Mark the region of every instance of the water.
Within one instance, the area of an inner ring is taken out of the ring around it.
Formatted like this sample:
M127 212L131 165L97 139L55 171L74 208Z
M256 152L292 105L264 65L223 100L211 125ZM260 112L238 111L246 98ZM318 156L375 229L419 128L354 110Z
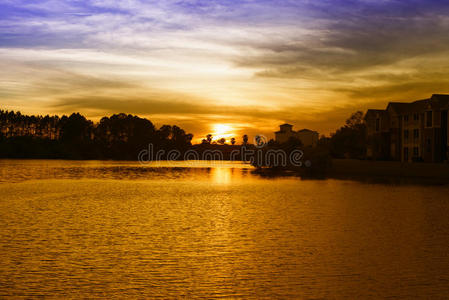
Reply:
M0 297L15 296L35 297L174 298L178 297L233 298L347 298L446 298L449 292L449 187L375 184L335 180L302 180L296 177L266 178L255 174L249 166L238 163L212 164L208 162L180 162L168 164L143 166L127 162L28 161L4 160L0 162Z

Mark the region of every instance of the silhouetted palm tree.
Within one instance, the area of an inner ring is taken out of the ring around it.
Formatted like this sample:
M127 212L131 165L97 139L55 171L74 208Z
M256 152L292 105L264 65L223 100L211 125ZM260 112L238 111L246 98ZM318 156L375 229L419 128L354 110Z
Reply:
M211 144L213 136L211 135L213 134L208 134L206 137L207 142L210 144Z

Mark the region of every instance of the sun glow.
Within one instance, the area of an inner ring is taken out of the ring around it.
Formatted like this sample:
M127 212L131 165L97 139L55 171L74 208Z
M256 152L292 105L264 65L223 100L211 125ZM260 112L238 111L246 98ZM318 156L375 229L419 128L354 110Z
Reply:
M213 130L212 134L213 136L213 140L218 140L222 138L224 138L227 140L231 138L231 137L235 135L233 132L234 128L227 124L214 124L212 128Z

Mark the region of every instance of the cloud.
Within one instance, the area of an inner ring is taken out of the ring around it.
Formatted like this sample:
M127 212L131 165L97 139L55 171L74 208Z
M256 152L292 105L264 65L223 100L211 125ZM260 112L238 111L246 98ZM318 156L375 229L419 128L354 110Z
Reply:
M387 100L427 98L432 92L447 92L449 41L449 5L447 1L399 0L372 1L368 0L279 1L269 0L254 1L204 0L127 1L95 0L91 1L45 0L41 1L5 0L0 5L0 62L4 71L0 76L0 105L20 110L69 113L77 110L92 116L121 112L150 115L159 122L180 121L200 132L211 122L240 122L245 130L250 130L250 126L268 132L280 122L286 121L325 132L333 131L353 110L384 106Z
M276 39L272 44L258 45L247 45L260 50L253 55L243 55L235 60L237 65L255 67L262 69L258 76L287 77L299 77L313 75L321 71L337 77L352 72L395 63L401 60L417 57L443 53L449 51L449 37L446 33L449 29L449 23L446 17L430 16L411 18L361 17L343 20L329 27L327 31L316 32L313 38L309 37L305 41L301 36L297 39L293 37L282 44Z

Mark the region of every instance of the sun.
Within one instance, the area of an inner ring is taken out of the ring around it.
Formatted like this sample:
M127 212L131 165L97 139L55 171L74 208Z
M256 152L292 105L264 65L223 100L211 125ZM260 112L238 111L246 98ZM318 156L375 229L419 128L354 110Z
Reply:
M217 135L223 135L229 133L231 130L231 126L230 126L226 124L214 124L213 126L214 134Z
M227 139L233 136L233 132L234 128L231 126L227 124L213 124L212 129L213 129L212 136L213 134L213 139L216 140L223 138Z

